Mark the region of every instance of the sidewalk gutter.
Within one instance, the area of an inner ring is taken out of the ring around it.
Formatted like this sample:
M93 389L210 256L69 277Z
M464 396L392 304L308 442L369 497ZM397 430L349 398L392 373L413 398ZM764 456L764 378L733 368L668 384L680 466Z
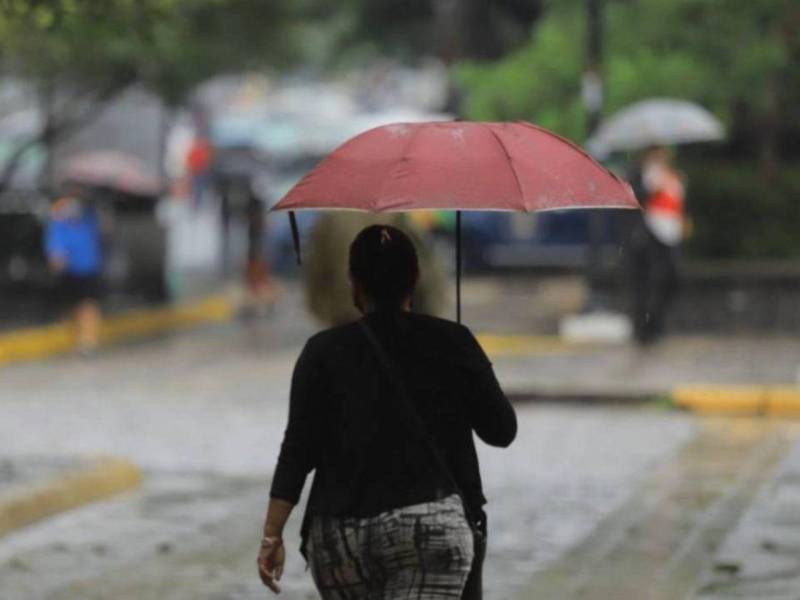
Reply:
M511 389L505 393L512 403L524 403L551 402L581 404L598 404L639 405L654 401L660 398L666 398L665 394L647 390L596 389L592 390L577 388L560 388L543 386L536 389L518 390Z
M679 407L703 414L758 415L784 417L800 417L800 386L774 385L726 386L688 385L676 387L671 394L673 403Z
M536 381L536 374L528 380L528 359L533 362L538 356L564 354L563 360L569 361L572 354L591 352L597 348L596 344L564 340L558 336L511 335L495 334L483 332L476 336L480 344L493 361L500 380L504 382L504 370L509 370L509 380L504 383L507 395L514 403L541 402L634 405L649 404L686 410L705 415L744 415L749 416L800 417L800 385L776 384L683 384L659 389L632 382L615 385L613 381L597 384L572 380L563 385L554 382L551 376L545 377L545 381Z
M794 418L800 417L800 386L772 385L693 385L677 386L671 390L637 390L602 388L589 389L552 386L534 386L524 389L510 389L506 394L513 403L546 402L592 404L640 405L650 403L663 405L704 415L737 416L756 416Z
M549 335L499 334L485 332L476 333L476 339L487 354L493 357L523 357L531 355L553 354L590 349L594 346L588 342L577 342L566 340L559 336Z
M195 301L173 305L133 310L122 314L108 317L103 322L101 332L101 345L107 345L207 323L227 321L235 314L233 301L225 293ZM0 366L16 362L35 360L75 351L75 340L72 328L67 322L39 327L27 328L0 335Z
M106 458L94 462L83 468L71 471L59 477L0 495L0 536L13 530L30 524L45 518L137 487L142 482L142 474L137 466L125 460L114 458Z

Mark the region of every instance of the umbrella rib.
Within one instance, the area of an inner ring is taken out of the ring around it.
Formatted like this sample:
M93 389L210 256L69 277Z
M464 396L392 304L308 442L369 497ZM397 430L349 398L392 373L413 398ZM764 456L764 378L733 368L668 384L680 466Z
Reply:
M502 140L493 129L489 125L488 129L498 144L506 157L509 168L512 174L518 190L519 192L520 203L524 206L525 198L521 183L517 173L513 165L512 157L511 156Z
M409 151L421 127L414 127L412 132L409 134L408 139L403 149L399 162L394 163L389 166L388 173L381 186L380 190L376 199L376 203L371 212L383 212L380 208L380 204L384 197L384 194L387 188L393 181L394 172L399 168L408 157Z

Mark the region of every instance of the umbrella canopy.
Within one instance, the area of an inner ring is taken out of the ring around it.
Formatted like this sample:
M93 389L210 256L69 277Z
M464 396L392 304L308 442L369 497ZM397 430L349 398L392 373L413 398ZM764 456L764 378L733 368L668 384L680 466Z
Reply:
M461 210L538 211L577 208L640 208L630 186L600 165L576 145L544 129L525 122L505 123L449 122L402 123L380 126L352 138L331 153L292 188L272 209L289 211L296 253L300 261L299 237L293 211L307 209L328 209L388 212L432 209L456 211L456 297L457 319L460 323Z
M162 185L157 175L153 173L137 158L124 153L113 151L95 151L77 155L67 162L61 175L62 179L85 185L108 188L136 195L147 196L158 196L162 191Z
M648 147L719 140L724 137L724 128L717 118L704 108L694 103L678 99L649 99L632 104L616 113L602 123L596 132L587 143L587 147L594 156L603 156L614 151L636 150Z
M571 208L639 208L628 185L600 165L574 144L546 130L525 122L505 123L450 122L398 123L374 128L351 139L332 152L292 188L273 210L329 209L360 210L376 212L428 209L445 210L499 210L527 212Z

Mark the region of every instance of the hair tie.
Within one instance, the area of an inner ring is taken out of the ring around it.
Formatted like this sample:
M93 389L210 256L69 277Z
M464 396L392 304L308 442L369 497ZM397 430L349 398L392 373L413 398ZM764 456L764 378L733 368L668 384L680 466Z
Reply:
M381 229L381 236L380 241L381 245L386 245L386 244L391 242L392 240L391 236L389 232L386 228L382 228L384 229Z

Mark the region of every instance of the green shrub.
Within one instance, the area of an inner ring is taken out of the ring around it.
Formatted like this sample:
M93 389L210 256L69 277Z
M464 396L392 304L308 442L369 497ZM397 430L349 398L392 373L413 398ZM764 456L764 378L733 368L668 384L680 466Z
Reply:
M688 181L687 198L689 214L694 222L694 232L687 244L687 252L693 257L705 259L777 259L800 258L800 169L795 165L784 167L768 180L757 171L755 163L709 162L697 162L685 168Z

